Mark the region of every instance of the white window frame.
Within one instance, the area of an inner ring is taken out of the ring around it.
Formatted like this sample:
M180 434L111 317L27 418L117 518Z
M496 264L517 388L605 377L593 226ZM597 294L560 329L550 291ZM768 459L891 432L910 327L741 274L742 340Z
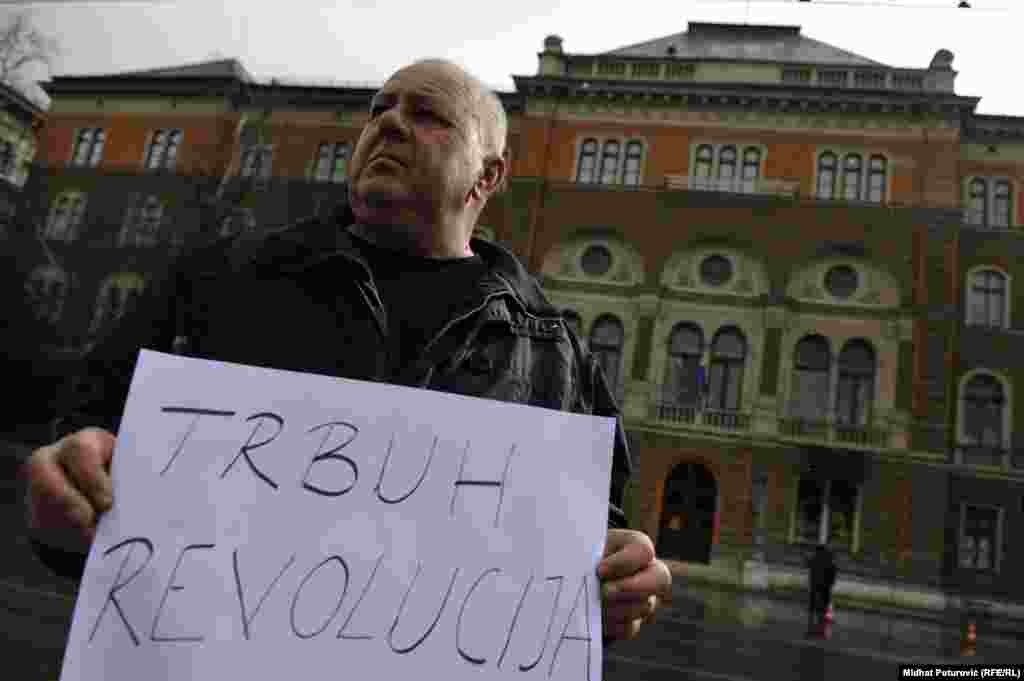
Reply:
M964 408L964 392L967 384L974 377L980 375L988 375L999 381L1003 389L1004 399L1004 407L1002 417L1002 447L1004 451L1002 466L1006 467L1011 456L1010 445L1012 438L1012 425L1013 399L1012 384L1003 374L991 369L981 368L968 371L960 378L957 391L957 416L955 458L955 464L964 465L962 449L960 445L968 445L965 429Z
M959 525L958 529L956 565L958 570L968 570L978 572L992 572L998 575L1001 571L1002 545L1004 541L1005 521L1005 508L994 504L976 503L964 501L960 503ZM987 570L968 566L962 566L960 552L964 537L967 511L967 506L978 508L995 509L997 513L995 544L993 548L993 567Z
M108 133L106 128L97 126L98 127L85 127L76 129L74 133L73 140L68 161L68 165L72 167L93 168L98 166L102 160L106 146ZM76 158L81 138L86 132L92 132L92 137L91 142L88 148L88 155L84 162L76 162ZM97 134L103 134L103 140L101 144L97 145L96 138ZM99 147L100 152L97 156L96 147Z
M964 285L965 289L965 310L964 319L966 325L1005 329L1011 328L1011 302L1012 276L1002 268L992 264L988 265L979 265L967 271ZM1003 324L999 326L990 325L987 321L979 322L971 318L971 297L973 290L973 279L976 274L986 271L993 271L1002 275L1005 283L1003 306Z
M877 205L884 205L891 202L892 192L892 159L889 154L879 150L859 148L821 147L816 149L813 159L814 197L819 200L830 201L854 201ZM846 199L844 180L846 172L845 168L847 157L852 155L860 156L861 162L858 197L854 199ZM836 156L835 176L833 181L831 197L822 197L820 191L820 158L828 152ZM881 157L885 163L885 179L882 202L870 200L871 160L875 157Z
M733 141L717 142L706 140L697 140L690 144L689 157L689 175L691 188L732 192L754 193L759 182L763 180L768 152L766 145L758 143ZM736 149L735 173L731 178L719 179L722 150L729 147ZM698 177L696 173L698 150L704 146L710 146L712 150L712 163L708 177ZM756 150L759 154L757 175L752 179L743 179L746 155L751 149Z
M964 223L972 226L990 229L1008 229L1016 226L1016 214L1020 211L1017 204L1018 188L1017 183L1012 177L1001 175L970 175L965 178L963 186ZM1002 182L1008 183L1009 189L1009 212L1007 225L995 225L993 218L995 213L996 199L996 185ZM975 180L985 181L985 213L980 221L974 220L971 211L972 185Z
M335 184L344 182L348 177L354 146L351 142L344 140L318 142L316 147L310 173L310 179L314 182L321 184ZM337 178L333 172L338 153L341 148L345 148L345 157L344 174ZM320 150L326 146L330 149L329 161L326 176L321 177L320 166L321 157Z
M143 169L150 172L173 171L177 166L178 160L184 141L184 130L180 128L157 128L149 131L144 155L142 161ZM155 140L160 133L167 133L168 140L159 165L152 165L152 156ZM174 133L178 133L177 144L173 146L174 152L172 162L167 161L168 153L172 148L170 140Z
M573 169L569 180L580 185L629 187L638 187L644 185L648 146L646 138L628 135L624 136L603 136L588 134L577 136L575 145ZM594 140L597 144L594 167L593 180L589 182L578 181L583 145L587 140ZM605 145L610 142L615 142L619 144L615 177L611 182L603 182L601 176ZM628 159L627 150L633 143L640 143L640 159L637 184L624 184L626 163Z

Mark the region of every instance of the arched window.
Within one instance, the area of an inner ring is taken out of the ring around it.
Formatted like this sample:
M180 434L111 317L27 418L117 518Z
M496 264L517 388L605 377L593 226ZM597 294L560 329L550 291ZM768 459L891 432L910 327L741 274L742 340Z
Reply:
M626 148L625 163L623 177L623 184L629 186L637 186L640 182L643 149L642 148L642 143L634 140L627 143Z
M738 329L730 328L718 331L711 345L711 360L709 376L709 408L727 411L736 411L740 410L743 381L743 374L747 350L745 338Z
M718 178L721 180L728 181L736 178L737 154L736 146L724 146L719 153Z
M619 372L621 363L624 335L624 329L621 321L612 315L603 315L595 321L590 333L589 348L596 360L603 369L609 388L616 393L620 382Z
M863 168L861 156L856 154L849 154L844 158L843 179L843 198L847 200L857 200L861 198L861 185Z
M705 382L701 365L701 360L704 349L704 338L702 330L692 322L678 323L673 329L668 340L668 364L666 370L663 401L673 404L688 405L698 405Z
M886 196L887 174L887 162L885 158L879 155L875 155L870 158L869 164L868 187L868 201L879 203L884 203Z
M984 226L988 224L987 202L987 184L985 180L980 178L976 178L970 183L969 198L969 206L967 214L967 220L969 224L979 226Z
M831 152L824 152L819 156L818 167L817 197L821 199L834 199L837 166L837 156Z
M78 131L73 150L71 161L71 165L80 166L97 166L102 156L105 141L105 130L101 128L86 128Z
M848 341L840 353L838 360L838 380L836 402L836 423L846 426L867 426L871 421L871 412L873 403L876 367L876 359L874 350L868 342L862 339Z
M134 203L130 206L121 235L121 246L151 246L157 243L164 216L164 204L157 196L153 195L138 196Z
M182 131L178 129L160 129L153 132L144 165L148 169L174 169L178 152L182 138Z
M744 151L742 171L742 180L746 183L752 183L756 181L760 174L761 154L761 150L755 147L749 147Z
M996 227L1011 227L1012 206L1011 186L1009 181L1003 180L994 182L992 221L992 225Z
M86 194L73 191L60 194L53 203L44 232L44 239L57 240L68 242L75 240L82 222L86 207Z
M119 320L141 294L145 286L144 280L140 275L130 272L121 272L111 276L105 281L98 294L95 313L89 333L95 334Z
M960 449L963 462L969 464L1002 465L1005 459L1003 450L1006 445L1005 412L1007 407L1004 386L998 378L989 374L976 374L969 379L963 388L962 398Z
M618 178L618 172L620 148L620 143L615 140L609 140L604 143L602 157L600 175L602 184L612 184L616 182Z
M60 319L65 302L70 289L68 276L63 269L55 265L45 265L34 269L25 282L25 289L29 302L37 319L46 321L52 324L57 323Z
M1007 288L1005 275L997 270L986 269L974 272L971 276L967 294L967 324L1002 328L1006 327L1006 314Z
M697 149L694 172L694 176L698 178L711 178L713 162L713 149L711 145L700 145Z
M789 412L792 417L806 421L823 421L827 418L830 392L830 376L831 356L828 342L825 338L816 335L803 338L795 348L791 395Z
M597 140L591 138L584 140L580 148L580 154L577 166L577 174L576 181L582 183L592 183L596 181L597 152L598 146Z

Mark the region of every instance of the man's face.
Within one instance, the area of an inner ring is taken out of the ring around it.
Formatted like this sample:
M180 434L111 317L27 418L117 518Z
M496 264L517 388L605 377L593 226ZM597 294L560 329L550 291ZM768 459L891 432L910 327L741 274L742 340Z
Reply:
M473 92L455 69L435 64L421 64L399 70L374 97L369 120L358 141L351 163L351 187L354 211L359 219L370 222L424 221L430 224L446 223L464 209L467 195L479 176L483 165L483 154Z

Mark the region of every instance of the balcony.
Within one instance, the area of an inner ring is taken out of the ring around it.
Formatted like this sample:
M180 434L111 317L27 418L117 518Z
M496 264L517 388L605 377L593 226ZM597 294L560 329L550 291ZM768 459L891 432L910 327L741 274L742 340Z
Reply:
M799 194L800 180L765 178L760 177L751 179L731 178L717 178L686 175L666 175L665 180L666 189L683 190L707 191L749 195L795 197Z
M784 417L779 419L779 434L785 437L816 440L844 446L849 446L871 448L883 448L888 446L889 431L869 425L848 424L819 420L812 420L790 417Z
M998 468L1015 472L1024 472L1024 450L997 446L978 444L962 443L957 445L955 452L957 462L968 466L982 466Z
M750 428L751 419L750 414L736 411L711 409L703 408L695 404L681 404L677 402L662 400L656 400L652 405L652 414L657 420L674 424L703 429L721 430L735 432L747 432Z

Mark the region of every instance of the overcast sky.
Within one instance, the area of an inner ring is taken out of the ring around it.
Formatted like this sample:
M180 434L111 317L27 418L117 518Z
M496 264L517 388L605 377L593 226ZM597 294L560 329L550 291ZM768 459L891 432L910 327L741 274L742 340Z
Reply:
M534 75L544 36L554 33L562 36L566 52L595 53L683 31L688 21L703 21L800 25L805 35L896 67L926 68L938 48L954 52L958 94L982 97L979 112L1024 116L1024 84L1019 53L1020 27L1024 25L1024 4L1019 0L971 0L972 9L957 9L958 0L774 0L649 0L645 2L597 3L592 0L503 0L494 2L390 0L291 0L282 3L253 0L130 0L113 2L44 0L30 4L38 26L59 38L65 52L57 63L56 75L116 72L200 61L216 56L235 56L256 76L379 82L399 66L422 57L445 57L461 63L497 89L513 90L511 74ZM0 0L0 14L25 8L26 2Z

